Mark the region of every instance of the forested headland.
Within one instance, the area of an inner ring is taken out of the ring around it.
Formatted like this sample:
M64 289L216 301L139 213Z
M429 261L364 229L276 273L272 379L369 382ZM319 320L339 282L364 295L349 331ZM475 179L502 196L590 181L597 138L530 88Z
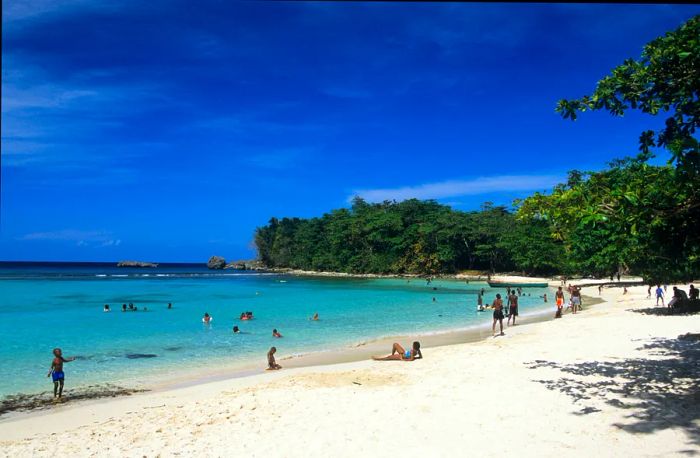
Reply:
M528 274L554 274L608 276L619 270L644 277L648 281L685 281L700 278L700 145L695 133L700 123L700 16L696 16L675 30L647 44L638 60L628 59L599 82L592 94L573 100L561 100L555 110L566 119L575 120L579 113L602 109L618 117L630 109L666 118L661 130L641 132L636 155L612 162L602 171L570 171L567 180L547 194L538 193L513 203L512 209L485 203L479 211L458 211L434 201L407 200L402 202L369 203L355 197L350 208L337 209L314 219L274 218L254 232L259 258L266 266L356 273L417 274L453 273L467 268L488 271L518 271ZM649 163L659 148L670 152L671 159L663 166Z

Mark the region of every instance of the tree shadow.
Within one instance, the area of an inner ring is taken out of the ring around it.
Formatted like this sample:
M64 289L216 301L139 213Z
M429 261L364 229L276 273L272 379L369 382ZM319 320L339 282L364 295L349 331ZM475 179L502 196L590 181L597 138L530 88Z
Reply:
M694 315L700 313L700 310L676 309L670 309L665 306L659 306L657 307L653 307L638 309L629 309L625 310L628 311L645 315L664 316L675 316Z
M576 415L587 415L600 411L593 401L600 400L611 406L629 411L629 422L613 424L626 432L648 434L660 430L678 427L686 431L693 445L700 445L700 427L694 422L700 418L700 343L697 339L683 336L678 339L655 338L638 349L644 350L653 358L631 358L613 362L587 362L575 364L563 364L549 361L537 360L526 364L532 369L548 367L576 377L563 377L551 380L533 380L545 385L549 389L565 393L583 408ZM686 450L681 453L698 454L692 450Z

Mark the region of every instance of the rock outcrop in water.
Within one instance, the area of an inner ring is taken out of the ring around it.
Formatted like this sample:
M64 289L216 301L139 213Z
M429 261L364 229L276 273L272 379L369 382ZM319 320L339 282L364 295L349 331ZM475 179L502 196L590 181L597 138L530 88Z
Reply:
M133 267L154 268L158 266L158 264L156 263L144 262L140 261L124 260L126 261L121 261L117 263L117 267Z
M264 270L264 267L260 261L254 260L242 260L238 261L234 261L229 263L225 266L226 269L243 270Z
M224 269L226 266L226 262L224 258L219 256L211 256L207 263L207 267L210 269Z

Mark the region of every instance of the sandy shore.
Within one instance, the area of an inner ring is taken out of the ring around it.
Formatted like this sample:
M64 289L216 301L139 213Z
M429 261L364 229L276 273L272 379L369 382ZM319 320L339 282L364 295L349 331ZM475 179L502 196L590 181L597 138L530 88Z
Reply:
M700 454L700 342L676 339L680 334L700 332L700 316L670 316L642 313L653 305L644 287L633 287L625 297L617 287L602 290L607 302L559 320L536 323L506 329L506 336L471 343L425 348L425 359L411 363L365 361L293 369L86 404L64 404L47 411L24 414L0 422L0 456L63 456L236 456L240 455L295 456L430 456L463 455L469 451L480 457L514 453L521 456L659 456ZM584 289L584 295L598 296L597 288Z

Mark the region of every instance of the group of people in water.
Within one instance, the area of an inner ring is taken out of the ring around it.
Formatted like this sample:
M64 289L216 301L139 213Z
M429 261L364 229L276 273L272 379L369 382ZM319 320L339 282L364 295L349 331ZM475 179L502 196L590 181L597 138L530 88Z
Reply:
M132 303L127 304L125 303L121 305L121 310L122 312L133 311L148 311L148 308L144 306L142 309L140 309ZM112 310L109 304L104 304L103 308L103 312L111 312ZM168 303L167 308L168 309L172 309L172 303Z

